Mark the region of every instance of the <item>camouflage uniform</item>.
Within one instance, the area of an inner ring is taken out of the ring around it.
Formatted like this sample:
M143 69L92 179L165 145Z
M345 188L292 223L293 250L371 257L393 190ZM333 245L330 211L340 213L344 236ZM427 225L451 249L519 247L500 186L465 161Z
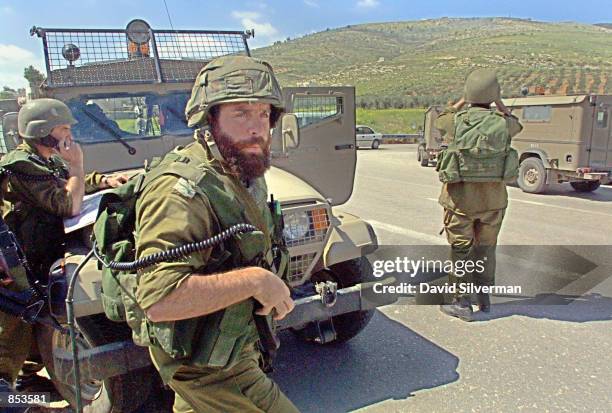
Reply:
M484 271L468 273L461 277L449 273L449 284L458 284L472 282L476 285L490 286L495 284L495 269L496 265L495 252L497 241L508 201L506 183L500 180L488 182L466 182L444 183L439 198L439 202L444 208L443 220L448 242L451 246L451 258L453 262L469 260L484 260ZM455 125L457 109L453 107L447 107L435 122L435 127L439 129L447 143L454 139ZM513 137L522 130L522 126L516 117L497 112L498 115L505 118L509 137ZM471 105L467 110L466 117L475 112L492 111L484 107ZM457 293L455 297L457 301L470 302L470 295ZM489 97L486 106L499 98L499 89L496 98ZM488 295L485 302L481 302L479 296L479 303L488 305ZM466 95L470 96L468 86L466 82Z
M34 273L42 279L46 279L50 265L57 259L62 257L64 252L64 232L62 219L71 215L72 200L65 188L65 181L68 177L68 168L60 156L54 156L47 160L39 155L34 147L27 142L21 144L0 161L0 166L15 173L3 179L2 186L3 201L2 210L3 216L19 242ZM12 383L16 378L21 367L29 354L32 341L32 327L19 319L0 312L0 377ZM98 189L103 176L99 173L93 172L86 177L86 192L93 192ZM27 279L16 279L11 288L19 291L28 287ZM45 180L32 180L20 177L19 173L29 175L44 175L56 178Z
M199 412L267 412L290 413L299 411L260 368L258 362L260 355L256 343L258 339L256 330L249 326L245 331L245 343L235 359L224 367L212 367L200 364L195 359L203 350L194 347L192 357L174 358L157 345L149 345L151 358L161 377L175 392L174 413ZM138 258L174 247L209 238L223 231L221 219L214 211L222 202L204 194L195 183L175 175L162 175L147 185L140 196L136 206L136 249ZM208 110L213 104L221 104L227 101L250 101L270 103L274 107L281 107L280 89L270 67L254 59L243 57L231 57L213 60L200 72L186 110L190 126L206 126ZM205 169L225 179L225 192L232 194L234 206L241 211L245 221L258 227L265 226L267 207L267 188L263 176L244 184L231 166L224 160L208 130L202 127L195 132L196 142L177 151L195 165L205 165ZM194 274L210 274L224 258L213 248L194 254L178 262L161 263L139 273L135 298L144 311L173 291L186 279ZM199 343L198 335L205 337L213 335L202 327L190 341ZM237 343L225 349L223 354L235 354ZM184 330L177 321L173 329ZM207 319L210 315L196 318L194 321ZM148 322L153 328L159 323ZM225 89L231 82L232 90ZM204 320L202 326L208 326Z

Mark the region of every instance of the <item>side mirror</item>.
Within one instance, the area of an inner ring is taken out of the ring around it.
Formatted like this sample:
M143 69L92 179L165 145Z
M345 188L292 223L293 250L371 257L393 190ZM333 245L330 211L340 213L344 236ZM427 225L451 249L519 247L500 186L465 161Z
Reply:
M2 126L3 138L6 148L7 153L14 149L20 142L21 144L21 139L18 133L18 112L10 112L5 114L2 118Z
M298 119L295 114L284 114L281 120L281 128L282 138L283 152L286 152L287 149L294 149L298 147L300 138L299 133L299 128Z

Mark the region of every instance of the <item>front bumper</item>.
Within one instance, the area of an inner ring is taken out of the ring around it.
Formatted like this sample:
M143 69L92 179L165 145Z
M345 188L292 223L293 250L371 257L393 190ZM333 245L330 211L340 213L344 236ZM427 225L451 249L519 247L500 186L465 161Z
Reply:
M584 173L582 176L583 179L588 180L595 180L600 181L601 184L606 184L610 182L610 174L606 172L593 172L589 173Z
M395 302L391 295L384 301L378 301L374 302L365 298L367 291L373 288L374 282L362 283L335 291L334 283L328 282L317 285L314 294L295 299L295 309L283 319L275 323L276 331L291 328L299 328L311 322L323 321L339 315L351 312L369 310ZM147 348L138 346L131 341L122 341L108 344L89 349L79 351L78 357L82 383L94 380L103 380L107 378L145 367L151 364ZM70 385L74 384L74 369L72 353L64 348L55 348L53 352L55 373L59 380ZM393 278L376 282L385 284L394 282Z
M372 289L374 283L370 282L368 283L362 283L349 287L344 288L330 293L325 287L317 288L317 294L311 295L295 300L295 306L294 310L281 320L276 322L277 329L298 328L314 321L323 321L342 314L358 311L364 311L373 309L380 306L392 304L397 300L388 298L387 301L378 301L374 302L365 298L367 296L366 291ZM386 280L382 281L383 285L395 281L391 278ZM382 283L377 281L378 284Z

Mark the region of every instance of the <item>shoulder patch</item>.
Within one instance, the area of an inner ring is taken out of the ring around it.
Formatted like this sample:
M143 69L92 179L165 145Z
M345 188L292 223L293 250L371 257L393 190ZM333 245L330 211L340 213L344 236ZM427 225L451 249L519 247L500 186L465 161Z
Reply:
M196 185L192 182L184 178L179 178L178 182L173 186L173 190L177 192L183 196L191 199L195 196L196 192Z

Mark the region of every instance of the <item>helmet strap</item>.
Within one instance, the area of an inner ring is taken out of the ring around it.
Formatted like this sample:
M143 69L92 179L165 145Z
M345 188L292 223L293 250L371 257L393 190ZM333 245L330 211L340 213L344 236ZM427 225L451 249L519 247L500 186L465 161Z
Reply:
M51 135L48 135L44 137L39 139L38 140L37 144L38 143L43 146L54 149L59 151L59 141Z

